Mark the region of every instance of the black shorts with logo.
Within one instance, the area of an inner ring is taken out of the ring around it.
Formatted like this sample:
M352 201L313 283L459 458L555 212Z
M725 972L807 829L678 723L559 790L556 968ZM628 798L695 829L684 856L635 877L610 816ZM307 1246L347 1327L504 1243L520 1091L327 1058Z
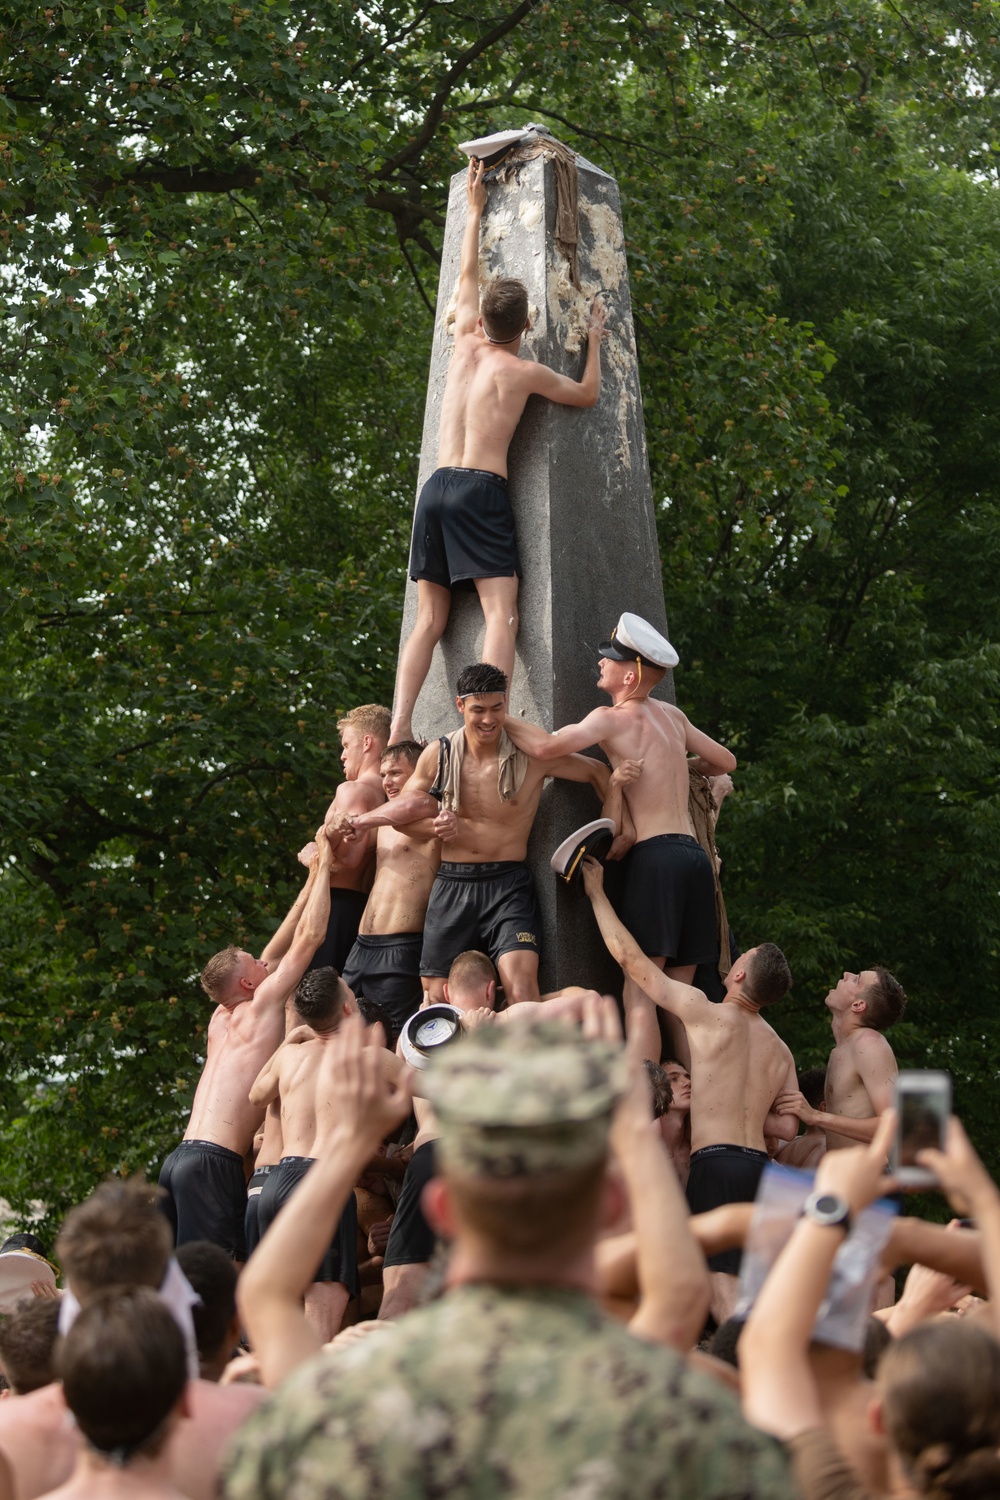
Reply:
M686 1195L691 1214L702 1213L729 1203L754 1202L761 1177L769 1159L766 1153L752 1148L726 1144L714 1144L691 1153ZM739 1275L742 1252L736 1248L707 1257L710 1270Z
M349 1195L332 1242L312 1278L312 1282L342 1282L353 1296L358 1296L357 1251L357 1207L353 1190ZM269 1174L258 1200L258 1225L260 1236L264 1236L277 1214L291 1196L316 1159L297 1156L286 1156Z
M405 933L389 935L358 935L343 970L343 979L354 993L382 1005L391 1017L398 1031L421 1004L423 993L420 977L420 963L423 941L423 933Z
M441 862L426 910L420 972L425 976L446 977L454 958L468 949L485 950L495 964L504 953L517 950L538 953L539 913L533 880L527 865L519 860L478 863Z
M693 835L663 834L635 843L623 862L622 881L617 904L617 913L646 956L664 958L670 966L693 965L712 961L719 951L713 871L709 857Z
M251 1256L260 1240L261 1234L258 1222L258 1213L259 1199L268 1177L275 1168L276 1164L256 1167L247 1188L247 1203L245 1217L245 1241L247 1259Z
M234 1151L211 1142L196 1139L182 1141L163 1163L158 1181L165 1194L160 1206L173 1227L176 1246L205 1239L217 1245L236 1260L245 1261L247 1256L244 1233L247 1192L243 1157Z
M436 1243L436 1235L423 1214L421 1203L422 1192L427 1183L435 1174L434 1141L429 1141L418 1147L407 1166L399 1198L393 1218L384 1258L384 1267L428 1263L432 1258Z
M330 911L326 934L309 965L309 970L332 966L342 973L351 950L358 935L358 930L367 901L367 894L358 891L333 888L330 893Z
M506 478L484 470L446 466L435 471L421 489L414 516L409 567L410 577L450 588L481 578L521 576L512 509L508 498Z

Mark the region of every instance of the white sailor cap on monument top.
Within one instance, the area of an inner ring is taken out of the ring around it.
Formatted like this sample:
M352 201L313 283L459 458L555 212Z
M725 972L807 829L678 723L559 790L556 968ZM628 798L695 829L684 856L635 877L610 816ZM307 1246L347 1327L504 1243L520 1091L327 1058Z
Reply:
M643 618L633 613L623 612L620 617L610 640L597 646L599 655L612 660L625 661L637 660L645 665L661 669L674 668L679 662L679 655L666 638Z

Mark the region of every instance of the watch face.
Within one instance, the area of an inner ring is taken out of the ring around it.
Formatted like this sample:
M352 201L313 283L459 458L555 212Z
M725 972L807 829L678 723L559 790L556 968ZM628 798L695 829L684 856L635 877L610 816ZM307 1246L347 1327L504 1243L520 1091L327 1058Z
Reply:
M822 1215L833 1215L843 1210L841 1200L833 1194L823 1193L814 1199L814 1211Z

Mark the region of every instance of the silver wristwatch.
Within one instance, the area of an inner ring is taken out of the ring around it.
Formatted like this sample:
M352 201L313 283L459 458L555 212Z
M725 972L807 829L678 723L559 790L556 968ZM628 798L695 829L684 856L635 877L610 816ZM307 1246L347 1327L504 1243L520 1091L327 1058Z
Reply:
M850 1206L844 1198L831 1192L815 1191L809 1195L802 1208L802 1216L823 1227L842 1227L846 1233L850 1233L851 1225Z

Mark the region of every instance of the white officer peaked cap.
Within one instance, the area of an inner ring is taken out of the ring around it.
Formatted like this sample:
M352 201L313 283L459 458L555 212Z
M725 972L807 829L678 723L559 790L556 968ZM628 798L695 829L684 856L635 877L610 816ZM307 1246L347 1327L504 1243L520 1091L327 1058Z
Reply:
M610 818L600 818L581 827L568 836L551 855L550 865L555 874L569 884L579 872L584 857L589 855L601 861L607 853L615 837L615 824Z
M462 1035L462 1012L455 1007L445 1003L437 1003L416 1011L406 1022L401 1033L400 1049L404 1063L420 1071L426 1068L430 1057L437 1049L457 1041Z
M679 655L668 640L643 618L633 613L623 612L620 617L610 640L599 645L598 650L600 656L613 660L626 661L637 660L646 665L662 669L675 667L679 661Z

